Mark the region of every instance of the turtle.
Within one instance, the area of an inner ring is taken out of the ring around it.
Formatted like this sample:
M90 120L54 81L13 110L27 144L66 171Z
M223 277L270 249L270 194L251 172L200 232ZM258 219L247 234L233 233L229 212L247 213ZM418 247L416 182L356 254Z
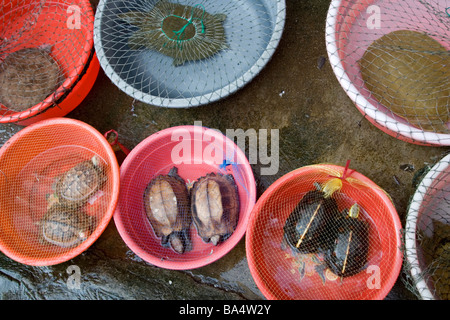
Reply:
M211 172L200 178L193 184L191 192L191 210L194 224L196 227L198 234L205 243L211 242L213 245L217 245L230 237L235 230L238 224L240 208L240 202L238 188L232 175Z
M362 78L367 88L378 101L397 115L404 118L411 124L424 130L442 133L450 133L446 123L450 120L450 85L450 52L440 43L423 32L408 30L398 30L389 33L377 39L367 48L359 62Z
M329 226L339 212L336 200L331 197L327 197L323 191L319 190L311 190L305 194L288 217L283 228L284 234L284 238L293 250L302 253L316 253L324 251L330 246L330 237L333 238L332 230Z
M328 250L326 250L324 260L328 268L336 275L342 278L354 275L360 272L366 266L369 248L369 233L370 227L369 223L358 218L360 210L359 204L355 203L348 209L343 210L339 216L334 221L336 233L334 241Z
M192 246L190 236L190 232L191 218L189 202L190 201L189 194L185 181L178 174L178 170L176 166L172 167L167 175L159 175L152 179L145 189L144 196L144 206L147 217L157 237L161 238L161 244L165 247L170 247L177 253L181 254L191 250Z
M53 204L50 208L39 222L41 239L45 242L65 248L75 247L87 239L92 232L94 227L94 218L85 214L80 210L69 207L59 204Z
M174 66L179 66L183 64L187 61L193 61L207 58L228 47L226 40L225 31L223 24L227 16L221 13L215 14L209 14L200 3L194 7L161 0L153 6L151 10L146 12L134 11L125 12L118 15L121 20L136 27L137 31L133 32L128 41L129 49L136 50L145 48L159 52L174 59L173 62Z
M26 48L18 50L8 55L0 65L0 102L10 110L20 112L32 107L46 99L51 94L60 86L64 78L63 73L57 62L51 55L52 46L46 45L36 48Z
M56 179L55 195L59 203L69 206L77 207L84 204L103 184L107 179L105 171L106 167L100 157L95 155L90 159L77 164L67 171L65 172Z

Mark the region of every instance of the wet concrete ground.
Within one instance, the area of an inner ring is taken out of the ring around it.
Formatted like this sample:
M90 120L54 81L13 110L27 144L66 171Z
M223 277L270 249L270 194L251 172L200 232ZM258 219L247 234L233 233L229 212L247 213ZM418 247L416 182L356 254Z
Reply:
M398 140L384 133L368 122L356 108L340 86L328 62L320 70L317 66L318 58L327 56L324 29L329 0L287 0L287 20L282 40L272 60L254 80L234 95L213 104L189 109L164 109L135 101L115 87L102 71L88 97L68 117L82 120L103 132L113 129L117 130L122 144L131 149L148 136L165 128L178 125L193 125L195 121L201 121L204 126L220 129L223 133L227 129L279 129L280 164L278 174L267 176L259 175L261 164L253 164L259 195L279 177L301 166L326 162L344 166L347 159L351 159L352 168L370 178L390 194L403 223L409 199L414 193L413 179L421 169L441 159L450 148L417 146ZM125 245L112 222L94 245L81 255L65 263L49 267L32 267L19 264L0 253L0 298L5 299L265 299L252 279L247 263L244 239L226 256L208 266L188 271L173 271L157 268L141 260ZM399 279L386 299L415 299ZM79 288L72 288L68 282L69 272L72 265L79 267L81 279ZM22 128L15 125L0 125L0 144ZM401 170L401 166L407 164L414 165L414 171Z

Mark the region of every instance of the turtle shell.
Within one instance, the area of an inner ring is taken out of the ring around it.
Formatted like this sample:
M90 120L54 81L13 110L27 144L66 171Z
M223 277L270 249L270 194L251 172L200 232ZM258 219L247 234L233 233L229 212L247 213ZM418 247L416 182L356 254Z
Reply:
M449 120L450 90L449 82L450 78L450 54L446 48L425 33L409 30L398 30L389 33L374 41L368 48L359 62L362 77L366 86L377 100L396 114L404 118L413 125L425 130L443 133L450 133L446 124Z
M58 64L50 54L51 48L52 47L48 46L43 48L27 48L16 51L8 55L0 65L0 102L9 109L14 111L21 112L43 101L58 88L63 79L63 75Z
M235 231L239 217L240 206L238 190L237 186L232 175L226 175L210 173L195 182L192 188L191 195L191 204L193 220L199 235L205 242L210 242L216 245L220 242L225 240Z
M223 23L226 18L226 14L210 14L200 5L194 7L161 0L148 12L140 12L132 11L119 14L119 18L139 28L130 37L128 43L132 50L137 50L144 47L161 53L174 59L174 66L182 65L187 61L199 60L207 58L228 47L226 40Z
M349 217L345 209L340 218L336 220L335 224L336 232L336 237L331 247L325 252L325 262L329 269L335 274L341 277L345 277L354 275L358 273L366 266L369 247L369 224L365 221L355 218Z
M313 253L326 250L334 238L333 230L329 228L329 223L334 220L337 214L339 214L337 204L335 199L325 197L322 191L314 190L306 193L288 217L284 226L284 237L289 245L295 250L301 253Z
M92 217L88 216L81 211L58 204L54 204L47 212L40 222L42 238L47 242L62 247L67 248L74 247L85 241L92 232L94 224Z
M91 160L81 162L74 166L59 177L56 186L56 192L58 200L60 203L68 205L76 206L81 204L88 200L101 186L106 180L105 169L100 159L95 155Z
M152 180L147 186L144 193L144 205L146 214L156 235L161 238L161 244L164 246L170 246L176 253L183 253L191 249L191 244L189 234L190 225L192 220L190 213L189 198L189 193L185 181L178 175L176 166L170 170L169 175L159 175Z

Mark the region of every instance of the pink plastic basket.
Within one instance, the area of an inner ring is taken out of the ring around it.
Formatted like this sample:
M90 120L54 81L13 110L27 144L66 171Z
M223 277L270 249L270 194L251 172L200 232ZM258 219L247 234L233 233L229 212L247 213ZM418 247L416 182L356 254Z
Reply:
M244 153L237 147L235 143L217 131L199 126L180 126L166 129L149 136L132 150L124 161L121 167L121 189L118 206L114 215L114 221L121 236L130 249L145 261L162 268L182 270L192 269L207 265L219 259L229 252L241 239L246 231L248 220L256 199L256 186L252 170ZM240 202L240 213L238 225L235 230L229 238L216 246L210 243L205 243L198 235L196 229L192 223L190 230L192 245L192 250L181 254L161 245L161 239L156 236L145 212L143 201L144 190L150 181L159 174L167 174L174 165L178 168L178 173L188 184L211 172L232 173L237 184ZM183 163L178 163L181 143L187 146L186 153L182 154ZM224 166L224 159L233 165Z

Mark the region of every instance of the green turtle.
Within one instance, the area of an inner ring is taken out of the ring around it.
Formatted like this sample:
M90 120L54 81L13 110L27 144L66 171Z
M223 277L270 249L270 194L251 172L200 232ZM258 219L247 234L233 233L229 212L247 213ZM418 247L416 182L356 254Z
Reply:
M137 50L143 48L147 48L161 53L174 59L173 64L176 66L182 65L187 61L193 61L207 58L228 47L226 40L225 31L223 24L226 18L226 14L209 14L201 4L194 6L183 5L169 2L165 0L161 0L148 12L129 11L118 15L120 19L138 28L138 30L132 33L128 41L129 47L133 50Z

